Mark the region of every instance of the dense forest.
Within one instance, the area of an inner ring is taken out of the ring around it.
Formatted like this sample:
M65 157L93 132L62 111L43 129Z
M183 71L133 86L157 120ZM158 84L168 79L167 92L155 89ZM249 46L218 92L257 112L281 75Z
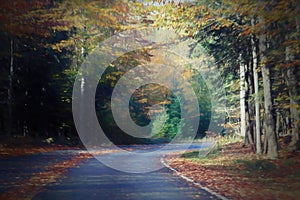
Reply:
M278 158L279 141L282 137L289 143L288 150L294 151L300 148L299 136L300 116L299 66L300 62L300 3L295 0L250 0L230 1L226 0L210 1L205 0L185 1L176 1L82 0L69 1L65 0L34 0L28 1L17 0L13 1L1 1L0 10L0 42L1 46L0 55L0 134L11 137L17 135L30 136L38 138L60 137L77 138L72 113L72 93L74 81L78 71L85 59L99 43L112 36L123 31L145 27L173 29L184 40L193 39L194 43L190 45L190 56L197 56L197 51L204 49L214 62L209 66L220 73L224 82L223 88L226 92L227 109L222 111L226 113L220 134L238 134L244 136L246 145L250 145L253 151L259 154L265 153L270 158ZM157 115L153 123L153 138L167 141L182 131L181 128L185 122L180 119L179 99L167 88L157 85L147 85L134 92L130 106L131 117L140 125L148 124L150 119L148 114L150 105L161 104L167 112ZM110 106L111 93L119 79L129 70L144 62L149 62L154 58L150 49L143 49L131 52L119 58L109 66L98 85L96 96L96 105L100 123L113 141L117 143L128 143L145 142L122 132L114 122ZM196 91L202 116L196 137L203 137L211 122L211 94L205 85L205 81L193 70L187 69L184 75L192 79L192 84L201 85L202 91ZM161 121L166 123L161 130Z

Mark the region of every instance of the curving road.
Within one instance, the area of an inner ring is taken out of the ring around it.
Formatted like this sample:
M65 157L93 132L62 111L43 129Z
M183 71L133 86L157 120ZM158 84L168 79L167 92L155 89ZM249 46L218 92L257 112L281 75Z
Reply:
M58 200L62 199L81 200L91 200L95 199L108 200L156 200L154 199L169 200L210 199L217 199L215 196L199 188L189 184L179 177L175 175L167 167L153 172L145 173L128 173L115 170L106 166L93 157L80 163L80 165L69 169L60 179L45 186L41 192L35 194L32 199L37 200L41 199L46 200ZM0 180L0 195L14 188L22 186L17 184L21 179L25 179L33 173L37 173L50 163L63 162L73 157L80 151L58 151L54 152L24 156L0 160ZM111 153L103 156L107 156L119 159L122 153ZM168 153L180 150L180 145L175 146L168 149ZM126 146L131 149L138 148L137 146ZM200 146L194 145L190 148L200 148Z

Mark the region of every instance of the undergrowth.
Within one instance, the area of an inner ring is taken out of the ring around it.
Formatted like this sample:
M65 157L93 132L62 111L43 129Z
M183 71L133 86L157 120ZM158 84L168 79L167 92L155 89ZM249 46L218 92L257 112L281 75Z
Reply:
M204 160L215 158L221 154L221 151L225 145L228 145L234 143L240 142L243 140L242 137L241 137L237 135L224 135L226 136L221 136L214 139L208 138L209 139L206 138L202 139L201 142L206 143L208 142L213 143L212 147L204 148L203 148L198 151L187 152L182 154L181 157L183 158L192 159L198 161L196 160L206 161Z

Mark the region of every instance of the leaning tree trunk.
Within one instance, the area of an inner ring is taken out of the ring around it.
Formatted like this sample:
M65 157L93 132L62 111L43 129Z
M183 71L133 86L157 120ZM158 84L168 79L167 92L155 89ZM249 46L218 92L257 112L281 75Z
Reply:
M255 104L255 120L256 146L256 152L257 154L261 154L262 153L261 144L261 136L260 117L260 111L259 92L259 87L258 68L258 61L256 44L254 35L252 35L251 38L252 53L253 61L253 74L254 84L254 88L255 100L254 98ZM252 20L252 26L256 25L255 24L255 22L253 18Z
M267 63L266 51L267 47L266 28L264 24L265 22L264 20L261 16L259 22L262 26L262 28L261 33L259 37L259 41L260 59L262 71L264 94L264 105L265 115L264 124L265 142L267 142L267 152L268 158L273 159L279 158L278 157L278 149L276 136L274 128L275 124L273 116L273 110L272 95L271 88L270 71L270 67Z

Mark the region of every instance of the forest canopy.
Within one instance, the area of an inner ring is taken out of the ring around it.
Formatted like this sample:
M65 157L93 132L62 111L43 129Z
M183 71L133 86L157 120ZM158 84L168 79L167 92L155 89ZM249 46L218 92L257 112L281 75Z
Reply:
M300 148L299 138L300 114L299 72L300 58L300 3L295 0L276 0L272 1L252 0L230 1L226 0L210 1L205 0L185 1L175 1L79 0L72 1L62 0L39 0L26 1L20 0L10 1L1 1L0 12L0 65L0 135L27 135L44 138L61 136L70 137L77 137L72 114L72 91L75 78L81 65L87 57L100 43L113 36L124 31L150 27L160 29L164 28L174 30L180 36L182 41L193 40L189 47L189 57L201 57L201 51L205 51L213 64L207 66L209 70L215 70L221 74L226 95L227 107L221 111L226 113L221 131L216 134L237 134L245 137L245 144L249 144L254 152L267 154L269 158L278 158L278 141L282 138L288 138L290 152ZM139 125L149 124L149 107L157 103L167 111L156 110L156 118L153 122L152 139L166 142L179 132L186 122L180 118L180 107L178 102L182 100L165 87L152 84L142 87L133 94L129 106L132 119ZM153 60L158 60L163 56L155 54L154 47L133 51L115 60L107 69L99 83L95 94L97 113L100 123L114 142L123 143L149 142L149 140L135 138L123 133L116 125L111 113L110 100L113 89L120 78L129 70L141 64L149 63ZM201 112L201 118L197 132L197 137L203 137L215 119L212 118L212 96L214 91L210 91L200 74L187 66L182 76L188 77L193 85L203 89L196 92ZM162 129L158 131L161 121L166 121ZM164 75L170 78L170 73Z

